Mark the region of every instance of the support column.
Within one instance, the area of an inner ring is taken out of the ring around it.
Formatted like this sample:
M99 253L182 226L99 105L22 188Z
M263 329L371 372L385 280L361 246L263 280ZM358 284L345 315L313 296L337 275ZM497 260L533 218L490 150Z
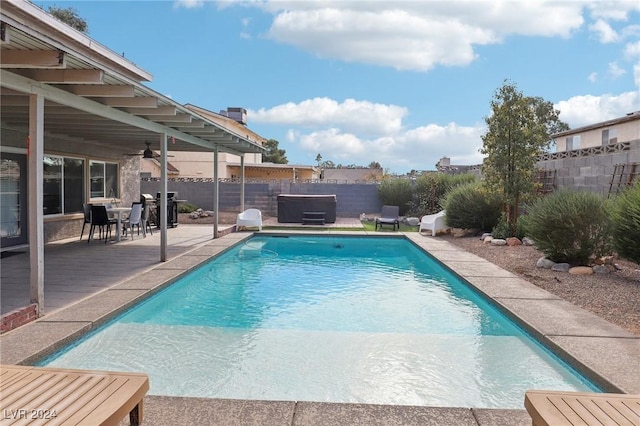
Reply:
M243 212L245 209L245 158L243 153L240 157L241 166L240 169L240 212Z
M167 197L168 186L167 179L167 135L163 132L160 136L160 151L161 185L160 184L161 192L161 196L159 209L160 211L160 218L161 230L160 228L161 239L160 260L163 262L167 261L167 247L168 243L167 238L167 218L168 220Z
M29 97L29 133L27 143L28 167L28 224L30 268L30 302L37 304L37 316L41 317L44 313L44 237L43 214L43 171L44 149L44 96L32 93Z
M218 166L218 156L219 152L217 144L214 151L214 210L215 214L214 218L214 222L213 239L218 238L219 211L219 189Z

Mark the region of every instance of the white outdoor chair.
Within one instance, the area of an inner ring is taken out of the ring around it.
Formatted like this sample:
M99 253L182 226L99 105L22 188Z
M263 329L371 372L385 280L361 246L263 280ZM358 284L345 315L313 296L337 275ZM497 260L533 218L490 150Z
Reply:
M445 209L437 213L423 216L420 222L419 232L422 232L424 230L431 230L432 236L436 236L437 232L440 230L444 230L449 229L445 222Z
M259 231L262 231L262 218L261 211L257 209L248 209L243 212L238 214L236 224L236 230L242 227L258 227Z
M133 241L133 231L136 226L138 227L138 235L140 234L140 230L142 223L142 203L132 203L132 208L128 219L127 219L122 223L125 237L127 235L127 231L131 233L131 238ZM146 230L144 226L142 226L143 235L146 239Z

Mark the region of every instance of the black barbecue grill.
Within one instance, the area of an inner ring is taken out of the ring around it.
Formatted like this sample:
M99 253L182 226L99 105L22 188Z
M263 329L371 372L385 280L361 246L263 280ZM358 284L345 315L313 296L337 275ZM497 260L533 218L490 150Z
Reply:
M172 228L178 225L178 193L167 191L167 226ZM161 192L157 192L156 199L156 207L157 225L159 228L161 224L160 222L161 218L160 214L161 196Z

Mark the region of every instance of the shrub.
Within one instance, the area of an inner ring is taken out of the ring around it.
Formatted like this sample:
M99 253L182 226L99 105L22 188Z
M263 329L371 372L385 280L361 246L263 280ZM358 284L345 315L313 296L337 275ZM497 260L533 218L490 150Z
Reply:
M446 221L448 226L457 228L480 229L486 232L490 231L495 227L499 220L501 212L501 207L499 197L494 193L488 191L478 182L474 182L459 186L451 190L445 198L443 207L446 209Z
M196 205L188 203L178 203L178 213L190 213L195 211L199 208Z
M416 180L412 198L409 210L412 215L419 217L423 215L436 213L442 210L442 203L447 193L455 187L475 181L476 177L472 174L451 175L443 173L430 172L421 174Z
M504 239L508 238L512 236L512 234L507 223L507 219L505 214L503 213L500 217L497 224L494 227L491 232L493 238Z
M383 205L388 205L399 206L400 215L404 215L407 211L412 197L412 191L410 182L406 179L384 179L378 188L379 199Z
M640 263L640 183L636 183L633 187L629 188L621 194L614 198L607 206L610 220L612 241L614 247L619 256L627 259L636 263Z
M599 256L607 254L608 247L607 218L604 201L599 195L585 191L580 192L565 190L561 190L536 201L529 210L526 221L526 227L527 235L535 241L537 248L541 251L550 259L556 262L564 262L576 265L586 265L591 255Z

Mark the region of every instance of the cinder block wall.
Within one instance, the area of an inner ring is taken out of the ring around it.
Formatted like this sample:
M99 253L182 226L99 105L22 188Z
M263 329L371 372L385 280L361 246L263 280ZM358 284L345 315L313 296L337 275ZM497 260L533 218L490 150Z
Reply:
M369 214L379 212L381 208L376 184L340 184L318 183L293 183L287 180L256 183L245 183L245 208L258 208L266 214L272 216L277 216L277 195L282 194L311 194L315 195L330 194L335 194L337 199L336 214L340 217L356 217L363 213ZM168 185L168 190L178 192L178 199L184 200L205 210L213 210L215 185L212 180L193 181L185 180L169 180ZM219 207L221 211L240 212L240 183L219 182ZM140 193L149 193L155 197L161 182L147 179L140 181Z
M555 170L557 187L594 192L606 197L609 193L611 180L616 164L640 163L640 139L618 144L594 148L588 148L565 152L546 154L537 164L539 168L547 170Z

